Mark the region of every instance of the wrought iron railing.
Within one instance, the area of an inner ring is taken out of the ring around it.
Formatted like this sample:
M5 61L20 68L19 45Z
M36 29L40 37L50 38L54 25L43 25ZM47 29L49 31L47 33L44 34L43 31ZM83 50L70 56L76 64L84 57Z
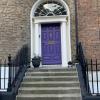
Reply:
M9 55L8 58L8 60L3 60L5 61L0 60L0 91L3 91L8 92L12 91L12 88L16 86L17 83L15 83L19 80L17 80L19 75L23 70L24 69L28 66L28 62L27 64L26 61L20 62L21 60L19 57L17 61L16 60L12 60L11 55Z
M24 76L26 71L29 66L30 63L27 55L26 49L24 49L21 53L17 53L19 54L15 57L13 57L10 55L9 54L8 59L3 61L4 60L0 60L0 100L7 100L5 99L10 100L15 100L16 96L18 92L18 89Z
M90 59L90 60L85 58L83 50L82 45L80 42L78 45L78 52L77 57L80 65L83 78L83 80L86 90L86 95L88 95L95 96L93 95L98 96L100 95L100 60L95 59L97 60ZM86 100L88 100L87 98Z
M8 86L7 91L9 91L7 92L12 91L13 88L16 87L18 80L19 82L18 78L21 72L27 67L28 63L25 63L27 62L23 60L24 58L23 56L23 59L20 59L20 56L17 60L13 60L12 61L11 56L10 54L8 57L8 65L9 73L8 77L9 75L8 80Z
M96 95L100 95L100 60L95 59L97 60L91 59L89 60L87 60L87 70L86 70L88 78L90 88L90 92L89 89L88 87L87 89L89 93L89 94Z
M78 60L81 66L82 73L85 86L86 88L87 86L87 82L88 84L87 80L88 82L86 73L87 65L86 60L84 55L83 50L81 43L79 43L78 46L78 55L77 53Z
M6 60L2 61L1 59L0 61L0 91L6 91L8 86L8 80L9 74L8 76L9 70L8 65Z

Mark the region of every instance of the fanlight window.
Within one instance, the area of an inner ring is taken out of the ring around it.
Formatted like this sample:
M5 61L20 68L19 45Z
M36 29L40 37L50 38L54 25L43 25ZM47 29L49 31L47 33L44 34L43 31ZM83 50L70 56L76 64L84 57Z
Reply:
M67 12L63 5L57 2L52 0L52 1L45 2L39 5L34 14L34 16L52 16L63 15L67 15Z

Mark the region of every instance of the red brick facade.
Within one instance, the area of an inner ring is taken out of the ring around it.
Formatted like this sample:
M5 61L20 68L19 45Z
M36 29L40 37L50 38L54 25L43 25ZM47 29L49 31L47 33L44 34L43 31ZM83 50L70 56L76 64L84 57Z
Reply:
M30 50L31 46L30 47L31 37L30 26L31 28L30 21L30 14L32 7L37 0L1 0L0 3L0 60L2 57L2 59L6 58L10 53L13 57L14 56L18 55L18 51L19 53L23 47L23 46L27 46L28 50L29 50L29 54L30 54ZM67 5L69 6L71 19L71 41L72 47L71 45L72 49L72 58L75 58L76 48L76 44L75 40L76 42L75 31L75 7L74 0L64 0Z
M100 31L99 33L100 27L100 0L75 0L77 1L78 17L78 31L79 41L82 42L84 49L86 57L86 58L91 59L91 58L95 59L97 59L95 58L100 59Z
M32 8L32 7L37 0L1 0L0 3L0 58L6 57L9 53L10 53L15 56L21 48L23 48L24 45L27 45L30 50L30 41L31 37L30 28L30 12ZM73 59L75 56L76 50L76 46L75 27L75 6L74 1L77 1L77 9L78 17L77 15L78 23L78 33L79 41L81 41L83 45L86 57L87 58L94 58L100 59L100 35L99 31L100 23L100 0L64 0L67 4L69 6L71 19L71 39L72 49L72 53Z

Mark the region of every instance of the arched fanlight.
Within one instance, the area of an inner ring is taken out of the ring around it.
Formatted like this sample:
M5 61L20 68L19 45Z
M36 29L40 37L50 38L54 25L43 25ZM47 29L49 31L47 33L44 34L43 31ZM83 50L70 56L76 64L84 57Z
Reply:
M52 0L48 0L46 1L45 1L37 7L37 8L34 13L34 16L52 16L63 15L67 15L67 12L63 5L56 1Z

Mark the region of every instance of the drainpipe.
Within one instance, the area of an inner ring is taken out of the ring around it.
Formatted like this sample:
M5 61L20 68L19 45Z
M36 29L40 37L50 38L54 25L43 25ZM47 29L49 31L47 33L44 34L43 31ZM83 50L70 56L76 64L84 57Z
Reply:
M76 58L77 60L78 50L78 45L79 41L78 34L78 20L77 16L78 18L77 14L78 16L77 11L77 0L74 0L75 4L75 21L76 25L75 23L76 35Z

